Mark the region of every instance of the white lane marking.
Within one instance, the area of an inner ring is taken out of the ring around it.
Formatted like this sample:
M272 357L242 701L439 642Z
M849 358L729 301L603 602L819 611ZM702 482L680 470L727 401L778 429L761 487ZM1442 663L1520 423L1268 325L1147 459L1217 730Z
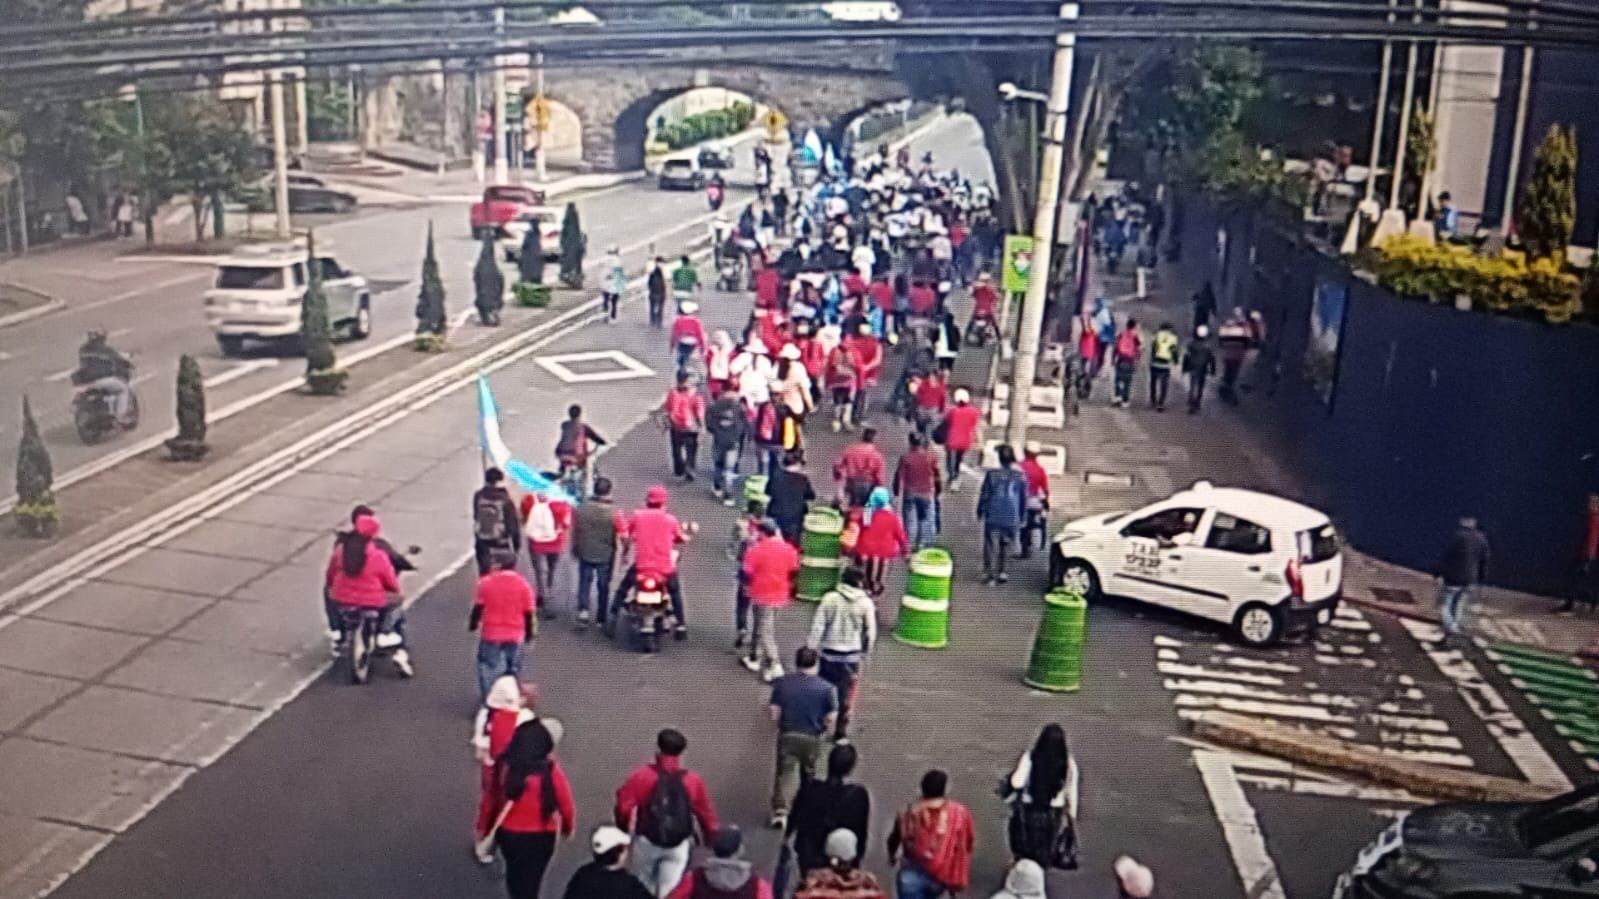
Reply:
M1260 788L1311 796L1416 805L1427 805L1430 801L1402 790L1349 783L1328 783L1310 780L1300 780L1278 776L1257 774L1239 771L1234 773L1241 783Z
M653 377L656 372L631 356L619 350L600 350L552 356L536 357L534 362L567 384L580 383L603 382ZM583 363L608 363L609 367L591 372L576 372L571 366Z
M1170 675L1206 678L1216 678L1266 686L1282 686L1286 683L1282 678L1269 675L1255 674L1245 672L1219 671L1200 665L1183 664L1169 661L1157 661L1157 668L1161 673Z
M1212 708L1249 715L1260 715L1333 724L1353 724L1357 722L1357 718L1336 713L1325 707L1258 701L1226 697L1178 695L1173 699L1179 708L1200 709Z
M1253 899L1287 899L1275 865L1269 853L1256 815L1227 756L1204 750L1196 750L1193 755L1217 819L1221 826L1235 867L1246 894Z
M274 358L269 358L240 363L212 377L204 379L204 387L209 388L217 387L264 369L278 366L281 360Z
M209 278L211 271L192 271L159 282L130 289L126 291L85 304L69 304L64 311L69 314L83 313L170 288L189 282ZM213 265L218 257L206 257L206 262Z
M1458 650L1438 648L1445 632L1435 624L1401 617L1400 622L1437 667L1454 685L1467 706L1483 723L1490 734L1530 783L1560 792L1570 791L1571 781L1494 687L1485 680L1469 657Z
M71 377L78 369L77 365L71 368L47 375L42 380L46 382L52 383L64 381Z

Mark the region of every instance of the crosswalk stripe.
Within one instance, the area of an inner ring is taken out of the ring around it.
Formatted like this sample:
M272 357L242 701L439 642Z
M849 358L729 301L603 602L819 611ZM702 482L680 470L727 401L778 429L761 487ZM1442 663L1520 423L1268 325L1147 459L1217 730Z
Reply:
M1159 661L1156 668L1162 673L1178 676L1209 677L1267 686L1281 686L1285 683L1282 678L1269 675L1248 673L1243 671L1231 671L1217 670L1203 666L1166 661Z
M1339 617L1335 617L1329 622L1330 626L1346 630L1357 631L1369 631L1373 630L1372 624L1363 620Z
M1352 658L1318 654L1313 657L1320 664L1333 667L1344 666L1374 669L1379 665L1375 660L1368 658Z
M1397 731L1381 730L1379 734L1379 740L1384 743L1389 743L1418 748L1462 750L1464 745L1458 738L1450 735L1443 735L1406 731Z
M1361 704L1356 700L1346 696L1324 693L1299 695L1255 688L1240 684L1223 681L1168 679L1163 682L1163 687L1181 694L1202 694L1226 696L1277 703L1294 704L1303 704L1342 709L1359 709Z
M1325 707L1277 703L1221 697L1179 694L1175 698L1175 704L1180 707L1203 709L1212 708L1233 712L1336 724L1355 724L1357 719L1349 716L1337 714ZM1347 739L1353 739L1356 732L1352 729L1346 729L1338 735Z

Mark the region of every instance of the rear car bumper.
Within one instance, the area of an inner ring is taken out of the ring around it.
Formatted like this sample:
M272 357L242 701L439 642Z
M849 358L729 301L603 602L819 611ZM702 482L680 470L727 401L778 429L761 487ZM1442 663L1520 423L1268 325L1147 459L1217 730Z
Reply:
M270 338L294 336L300 332L300 322L297 310L283 316L267 314L233 315L226 314L208 316L208 325L215 334L222 336Z
M1283 611L1284 629L1287 633L1303 632L1317 626L1330 624L1341 601L1341 590L1322 600L1311 602L1297 602L1290 600L1278 606Z
M686 178L674 178L660 177L658 181L658 188L664 190L700 190L704 185L700 179Z

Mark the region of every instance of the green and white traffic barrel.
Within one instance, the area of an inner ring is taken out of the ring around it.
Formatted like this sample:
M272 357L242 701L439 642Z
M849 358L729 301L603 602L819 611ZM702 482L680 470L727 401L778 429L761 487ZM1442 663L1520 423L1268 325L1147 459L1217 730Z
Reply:
M1054 591L1046 596L1044 613L1036 632L1028 665L1022 681L1028 686L1052 692L1076 692L1080 687L1086 624L1087 602L1079 595L1063 591Z
M910 562L906 593L903 597L893 636L900 642L921 648L938 649L948 646L949 608L954 567L952 557L944 549L928 548L915 553Z
M801 600L818 601L837 584L839 573L844 563L840 539L844 526L844 516L832 508L822 508L809 512L803 521L800 568L796 583L796 594Z
M758 504L760 514L764 514L767 503L766 489L768 484L768 479L767 475L752 474L743 479L743 496L746 506L752 502Z

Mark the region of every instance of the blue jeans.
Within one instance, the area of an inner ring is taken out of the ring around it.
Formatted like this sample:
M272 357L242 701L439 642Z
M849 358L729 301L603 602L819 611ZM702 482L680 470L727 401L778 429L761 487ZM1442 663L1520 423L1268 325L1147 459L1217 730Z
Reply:
M1472 599L1473 585L1454 585L1444 584L1440 589L1437 599L1437 603L1442 626L1448 635L1459 634L1468 602Z
M727 448L713 448L712 457L712 483L713 489L724 492L728 491L737 473L740 451L738 445Z
M927 546L938 533L938 526L935 497L929 496L908 496L904 498L903 515L907 528L907 536L913 550L919 550Z
M1133 363L1116 362L1114 369L1114 387L1115 399L1125 405L1130 402L1130 393L1135 367Z
M895 881L896 899L936 899L948 891L940 884L909 861L905 861L896 873Z
M581 612L590 610L589 595L591 583L594 591L594 607L597 621L602 624L606 621L608 606L607 599L610 594L610 586L613 570L613 562L593 563L579 559L576 601L577 609Z
M480 641L477 652L477 673L481 697L485 698L494 681L503 675L519 676L522 662L522 644L514 642L496 642Z

